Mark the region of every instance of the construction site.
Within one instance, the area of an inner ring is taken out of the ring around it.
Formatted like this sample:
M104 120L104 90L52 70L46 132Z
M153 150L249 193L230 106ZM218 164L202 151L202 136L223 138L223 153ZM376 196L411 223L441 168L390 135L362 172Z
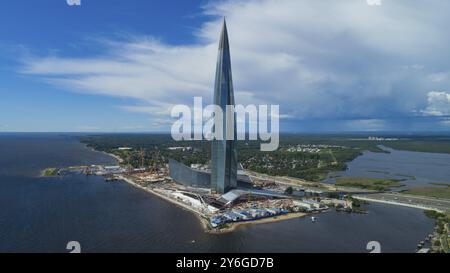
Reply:
M275 189L272 183L268 189L248 183L248 185L231 190L224 194L218 194L209 188L193 187L188 186L178 183L171 178L168 168L159 168L151 170L134 170L130 171L124 170L120 173L102 173L106 176L113 175L115 179L120 179L172 202L199 215L208 222L210 228L217 229L224 227L228 224L245 221L249 221L297 212L311 213L318 212L328 209L328 206L321 202L316 201L318 197L310 196L309 197L284 194L285 187Z

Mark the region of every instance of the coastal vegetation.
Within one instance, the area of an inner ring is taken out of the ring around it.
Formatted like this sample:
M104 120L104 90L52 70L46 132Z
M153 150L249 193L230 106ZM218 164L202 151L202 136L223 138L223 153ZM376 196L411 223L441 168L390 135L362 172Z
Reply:
M403 193L414 195L424 196L431 197L447 199L450 199L450 185L443 184L446 186L436 187L415 187L407 190Z
M436 220L442 217L446 217L446 215L442 213L438 212L434 210L425 210L424 212L426 216L432 219L435 219Z
M352 203L352 207L361 207L361 205L366 205L370 203L367 201L361 200L354 198L350 195L346 195L345 198L346 200L351 202Z
M358 177L341 177L336 179L336 185L338 186L353 187L371 190L381 191L385 191L390 189L394 187L400 187L404 185L400 183L403 180L393 179L382 179L378 178Z
M285 193L289 195L292 195L293 193L293 188L290 186L286 188Z
M385 142L382 144L384 145L397 150L414 151L420 152L439 153L450 153L450 137L431 136L433 137L427 136L421 137L417 136L412 139L408 139L399 141L395 141Z
M340 204L336 206L336 211L341 211L351 213L367 214L368 213L366 209L361 206L369 204L367 201L364 201L354 198L350 195L346 195L344 199L352 204L351 207L344 207L344 206Z
M450 183L437 183L433 182L429 184L437 186L449 187L450 185Z
M80 140L88 146L96 150L103 151L117 156L123 159L122 164L136 168L143 166L160 166L166 164L170 157L187 165L195 163L202 164L206 164L209 159L209 147L206 141L174 141L169 134L103 134L101 135L82 136ZM186 147L186 149L177 149L171 150L170 147ZM125 147L128 149L120 149L120 147Z
M42 176L48 177L57 176L59 171L57 168L49 168L45 169L42 173Z
M450 215L431 210L425 210L424 212L426 216L430 218L435 220L435 235L433 241L433 245L437 252L449 253L450 248L449 239L449 231Z

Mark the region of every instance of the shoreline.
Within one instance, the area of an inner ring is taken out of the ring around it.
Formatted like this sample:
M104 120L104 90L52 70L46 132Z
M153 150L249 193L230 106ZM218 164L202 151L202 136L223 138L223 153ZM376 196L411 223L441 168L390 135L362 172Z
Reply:
M99 152L112 157L117 160L119 164L123 163L124 161L121 157L114 154L102 151L94 150L96 149L90 148L94 151Z
M286 220L298 218L303 218L311 214L312 213L296 212L291 212L293 213L289 213L268 217L254 220L235 222L229 223L228 222L227 227L219 229L210 229L206 232L212 234L223 234L233 232L239 229L240 228L251 225L261 224L268 223L272 223Z
M105 155L107 155L114 158L114 159L118 161L119 164L124 162L124 161L121 157L114 154L103 151L97 150L92 147L89 146L85 143L81 143L84 144L86 148L90 149L91 151L101 153Z
M422 205L417 205L399 202L391 201L387 200L383 200L366 197L356 195L354 198L357 199L370 202L379 203L390 205L394 205L399 206L413 208L423 210L430 210L442 213L445 213L445 211L435 208Z
M135 187L143 190L175 205L182 209L192 213L196 216L200 223L205 233L214 234L223 234L232 232L236 230L241 227L249 225L268 223L276 222L286 220L298 218L302 218L311 214L309 213L299 212L295 212L273 216L254 220L243 221L237 222L228 223L226 227L218 229L212 228L207 220L202 213L188 206L149 188L144 187L136 183L130 179L125 177L121 175L116 175L119 179Z
M136 183L130 179L125 177L121 175L117 175L118 178L123 181L133 186L162 199L174 205L178 206L178 207L194 214L199 220L202 226L205 231L210 229L209 224L202 214L189 206L179 202L160 193L156 191L149 188L144 187Z

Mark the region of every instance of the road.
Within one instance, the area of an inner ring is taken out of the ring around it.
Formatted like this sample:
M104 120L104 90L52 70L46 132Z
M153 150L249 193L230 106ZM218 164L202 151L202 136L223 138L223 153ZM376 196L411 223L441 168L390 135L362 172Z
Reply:
M299 178L295 178L283 176L272 176L268 175L246 170L246 174L251 178L256 179L274 181L276 184L284 186L290 186L296 188L302 188L312 192L346 192L354 194L367 193L376 193L376 191L357 188L345 187L341 187L326 183L307 181Z
M450 200L427 197L417 196L398 193L375 193L373 194L364 194L354 195L353 197L358 199L370 201L403 206L416 208L423 209L429 209L436 210L442 212L450 212Z
M411 207L421 209L430 209L442 212L450 212L450 200L446 199L442 199L391 192L384 193L356 188L340 187L330 184L306 181L298 178L272 176L245 170L246 172L252 178L274 181L276 184L284 186L300 187L312 192L340 192L351 193L356 198L369 201L402 206Z

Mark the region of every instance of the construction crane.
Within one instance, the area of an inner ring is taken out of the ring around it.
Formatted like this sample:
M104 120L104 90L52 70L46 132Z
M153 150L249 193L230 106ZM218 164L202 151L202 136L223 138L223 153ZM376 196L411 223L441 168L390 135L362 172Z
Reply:
M142 148L141 148L139 153L141 161L141 168L144 168L145 150Z

